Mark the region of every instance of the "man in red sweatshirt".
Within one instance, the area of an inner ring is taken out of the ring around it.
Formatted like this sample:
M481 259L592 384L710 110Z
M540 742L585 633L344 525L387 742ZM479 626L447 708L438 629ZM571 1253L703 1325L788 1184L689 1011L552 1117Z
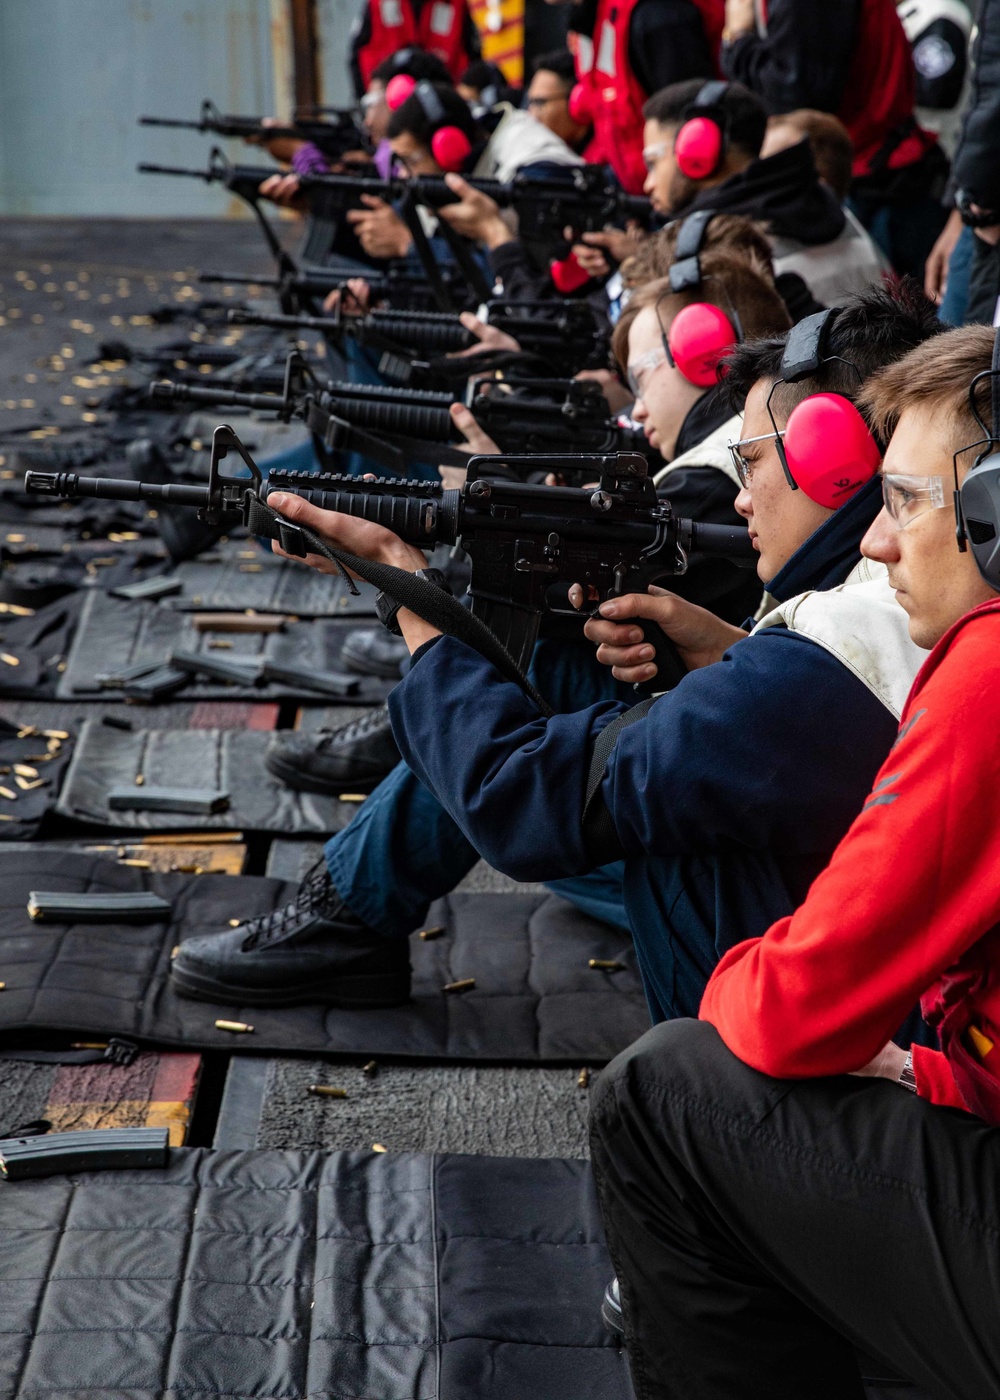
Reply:
M637 1400L843 1400L864 1395L861 1374L900 1374L937 1397L983 1400L1000 1394L1000 892L1000 570L982 576L970 547L957 548L952 492L981 454L1000 451L1000 421L986 442L969 409L969 388L977 373L976 409L990 424L994 334L970 326L930 341L878 376L862 396L889 443L883 466L885 505L862 544L863 553L886 564L915 643L930 650L905 707L897 740L857 818L796 913L726 953L708 984L698 1019L658 1025L604 1071L593 1098L592 1151L609 1243L620 1282L629 1358ZM891 1038L918 997L943 1050L901 1050ZM969 520L971 541L982 547L991 525Z

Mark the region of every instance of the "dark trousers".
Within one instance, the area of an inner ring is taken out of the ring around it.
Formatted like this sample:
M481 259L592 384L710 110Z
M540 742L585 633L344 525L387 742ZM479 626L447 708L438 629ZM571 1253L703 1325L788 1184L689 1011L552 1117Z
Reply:
M995 323L998 301L1000 297L1000 245L992 245L975 235L969 277L969 295L966 313L966 323L991 325Z
M628 1353L637 1400L859 1400L864 1395L855 1348L872 1354L940 1400L996 1400L1000 1384L1000 1133L967 1114L930 1105L889 1081L849 1077L779 1082L750 1069L729 1052L709 1024L687 1020L658 1025L609 1066L596 1085L592 1108L592 1153L609 1245L622 1290Z

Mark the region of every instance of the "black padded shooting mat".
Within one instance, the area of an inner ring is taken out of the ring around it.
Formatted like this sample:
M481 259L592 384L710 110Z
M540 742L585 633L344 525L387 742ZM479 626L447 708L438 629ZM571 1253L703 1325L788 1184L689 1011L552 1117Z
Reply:
M303 564L283 559L251 539L232 542L225 548L178 564L170 576L183 584L179 594L163 600L163 606L183 611L254 611L302 617L348 617L375 618L375 587L358 580L355 596L341 576L321 574Z
M293 791L265 769L264 757L273 737L270 732L238 729L134 729L126 732L89 719L83 723L57 805L58 814L85 825L128 830L192 830L231 829L327 836L344 828L359 806L331 797ZM215 814L111 809L108 800L113 789L130 788L140 794L148 786L218 790L229 795L228 808Z
M303 670L340 671L340 647L358 622L325 618L286 623L279 633L234 633L196 630L192 616L151 603L131 602L94 592L86 598L57 691L60 699L115 698L116 691L97 686L97 674L118 671L143 662L167 663L171 652L197 652L216 659L233 660L262 657ZM194 676L180 693L184 698L272 700L290 698L333 706L339 699L301 686L272 682L261 687ZM357 692L345 698L345 703L377 703L385 698L392 684L370 676L360 678ZM232 643L223 650L210 647L211 640Z
M430 1060L483 1060L504 1063L604 1063L648 1029L648 1014L630 942L623 933L586 916L552 895L454 894L432 906L426 926L445 926L445 935L429 940L410 938L414 998L404 1006L372 1012L312 1006L269 1010L200 1002L177 997L167 985L171 949L188 937L226 929L229 920L268 912L290 900L298 885L268 878L157 873L79 853L33 849L30 845L11 857L0 853L0 977L7 985L0 998L0 1032L8 1041L42 1029L85 1033L86 1039L117 1034L147 1043L188 1048L378 1056ZM31 890L77 892L153 891L172 902L172 920L145 925L32 923L25 908ZM253 1033L237 1035L215 1027L216 1018L252 1024ZM623 970L612 972L590 969L589 958L620 962ZM444 986L472 977L473 989L446 994Z
M36 837L43 819L54 806L75 742L71 732L57 725L58 736L50 738L30 724L21 725L0 717L0 841L27 841Z
M626 1400L631 1394L624 1355L609 1340L600 1320L600 1299L611 1273L590 1173L585 1163L455 1156L173 1149L166 1169L83 1173L0 1185L0 1288L5 1323L0 1338L0 1392L14 1399L80 1400L81 1396L254 1400L376 1397L383 1400Z

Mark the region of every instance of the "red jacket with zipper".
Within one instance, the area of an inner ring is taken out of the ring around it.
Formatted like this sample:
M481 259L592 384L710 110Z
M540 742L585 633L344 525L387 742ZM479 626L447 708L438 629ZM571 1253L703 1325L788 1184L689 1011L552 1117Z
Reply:
M895 743L865 805L796 913L776 923L760 938L740 943L723 957L706 988L699 1015L714 1024L731 1050L749 1065L777 1077L814 1077L848 1072L867 1064L886 1043L919 997L926 1017L940 1032L942 1053L916 1046L913 1060L920 1093L938 1103L967 1108L995 1126L1000 1123L1000 604L999 598L968 612L937 644L913 683Z

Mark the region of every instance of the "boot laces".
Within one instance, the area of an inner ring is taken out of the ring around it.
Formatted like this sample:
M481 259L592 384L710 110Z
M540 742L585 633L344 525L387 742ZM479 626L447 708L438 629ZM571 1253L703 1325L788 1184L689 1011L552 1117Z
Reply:
M365 711L362 715L339 728L323 732L318 748L327 749L331 744L365 738L373 732L388 727L389 723L388 712L384 704Z
M241 946L244 951L249 951L256 947L280 942L292 935L303 920L315 914L332 913L338 898L323 857L309 871L300 885L295 900L271 912L248 921L244 926L246 935Z

